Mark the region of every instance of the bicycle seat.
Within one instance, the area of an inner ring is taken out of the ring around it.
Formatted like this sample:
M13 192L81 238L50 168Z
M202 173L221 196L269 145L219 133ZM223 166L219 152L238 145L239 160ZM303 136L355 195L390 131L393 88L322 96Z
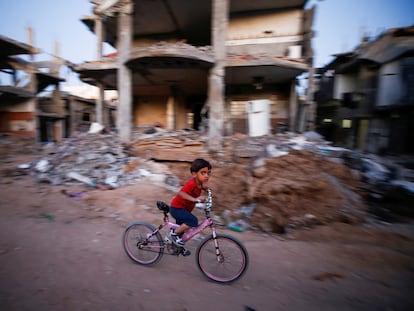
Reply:
M165 212L169 212L169 205L168 205L162 201L157 201L157 205L158 209Z

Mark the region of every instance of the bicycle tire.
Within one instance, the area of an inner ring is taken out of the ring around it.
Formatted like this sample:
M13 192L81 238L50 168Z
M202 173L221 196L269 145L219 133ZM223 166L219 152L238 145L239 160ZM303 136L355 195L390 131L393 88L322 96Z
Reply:
M149 266L158 263L162 258L164 251L164 242L160 233L160 232L151 237L147 244L139 244L145 240L149 234L153 233L156 229L153 225L142 221L137 221L129 224L124 230L122 240L123 247L129 258L137 264Z
M218 249L220 253L220 257L218 259L216 252L216 248L214 239L212 235L204 239L197 248L196 253L196 260L197 266L204 276L209 279L218 283L231 283L239 279L244 275L248 268L249 262L249 258L247 250L241 242L233 236L225 234L217 234L216 239L218 245Z

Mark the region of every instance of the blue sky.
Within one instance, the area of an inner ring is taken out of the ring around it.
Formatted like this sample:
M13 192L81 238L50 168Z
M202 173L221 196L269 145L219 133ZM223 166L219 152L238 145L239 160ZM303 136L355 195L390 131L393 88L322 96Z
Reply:
M360 43L362 35L366 34L371 37L375 37L389 28L409 26L414 25L414 0L327 0L319 1L313 0L308 2L308 7L316 3L316 15L314 21L313 28L316 33L313 40L313 44L315 59L314 66L319 67L327 64L333 58L329 55L351 51Z
M26 28L30 26L34 29L34 45L45 52L42 59L51 59L46 53L52 54L55 40L60 43L60 56L74 63L81 63L85 61L96 59L96 38L79 19L86 15L91 15L92 4L87 0L72 0L68 1L54 0L14 0L0 2L0 34L22 42L28 42ZM314 64L318 67L325 65L332 59L331 54L340 53L350 51L359 43L362 35L376 36L388 28L414 25L414 0L409 0L310 0L307 5L317 4L316 14L313 28L316 34L313 40L313 45L315 56ZM77 83L75 77L64 77L69 79L69 83ZM104 53L113 52L112 48L105 46ZM211 1L209 0L196 0L200 1Z

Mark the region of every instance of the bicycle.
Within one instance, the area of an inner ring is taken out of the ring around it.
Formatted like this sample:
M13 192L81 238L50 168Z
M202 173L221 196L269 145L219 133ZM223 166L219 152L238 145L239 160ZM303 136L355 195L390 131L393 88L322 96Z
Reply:
M197 227L191 228L185 232L182 239L185 243L207 228L211 228L211 233L198 244L195 254L196 263L198 268L207 279L220 283L231 283L241 278L247 270L249 262L248 252L242 243L236 238L228 234L217 233L216 227L213 220L210 215L212 208L212 191L208 188L208 195L204 203L197 203L196 207L204 210L205 214L205 218ZM157 208L164 213L163 222L157 227L145 221L136 221L129 224L124 230L122 239L123 247L126 253L131 260L138 264L148 266L154 265L159 262L166 250L168 255L178 256L180 255L187 256L191 253L188 249L175 245L164 233L164 240L162 237L161 230L167 228L171 231L180 226L169 221L169 205L161 201L157 201Z

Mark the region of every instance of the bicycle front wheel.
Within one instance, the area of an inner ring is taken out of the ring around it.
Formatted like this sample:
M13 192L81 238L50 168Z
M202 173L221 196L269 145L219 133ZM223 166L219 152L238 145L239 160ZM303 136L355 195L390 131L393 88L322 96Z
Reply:
M156 230L154 226L148 223L140 221L137 221L129 224L124 230L122 239L123 247L128 257L136 263L143 265L153 265L159 262L162 257L164 250L164 243L160 233L158 231L155 235L151 236Z
M215 239L211 235L201 242L196 251L196 259L197 265L202 274L209 279L219 283L230 283L239 279L246 271L248 267L249 261L247 250L239 240L230 235L224 234L217 234Z

